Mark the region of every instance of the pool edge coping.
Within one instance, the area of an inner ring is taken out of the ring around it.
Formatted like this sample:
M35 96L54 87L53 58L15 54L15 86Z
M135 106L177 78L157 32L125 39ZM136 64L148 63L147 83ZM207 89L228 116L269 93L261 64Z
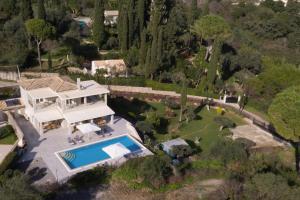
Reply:
M126 136L133 140L142 150L147 150L149 151L144 145L135 139L135 138L128 134L120 134L122 135L115 136L102 140L91 142L92 143L83 144L79 146L62 150L54 152L54 153L56 156L61 162L70 174L80 170L84 170L84 169L88 170L98 165L103 163L104 164L103 162L107 162L107 161L115 159L116 158L110 158L94 163L73 169L71 169L69 165L66 162L59 154L63 152L69 151L71 150L80 148L86 146L91 145L113 139L121 137Z

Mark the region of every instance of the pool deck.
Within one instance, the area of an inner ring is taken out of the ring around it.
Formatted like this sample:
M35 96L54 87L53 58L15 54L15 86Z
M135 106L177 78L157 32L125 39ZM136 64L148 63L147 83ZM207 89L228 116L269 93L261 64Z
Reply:
M74 148L109 139L110 138L114 138L125 134L130 135L130 131L127 124L128 122L124 119L116 117L113 124L108 124L108 130L105 137L100 136L93 133L86 135L82 135L79 131L73 134L74 135L79 134L77 135L83 136L85 143L78 143L75 145L69 144L67 138L70 137L67 130L62 128L54 130L48 132L43 135L37 135L38 133L32 134L33 129L25 129L29 131L24 133L25 135L26 141L28 141L28 148L26 152L21 158L18 162L24 162L42 158L42 159L55 177L57 182L62 182L66 181L69 177L79 172L95 167L95 165L91 165L74 170L68 170L66 164L58 157L56 153L67 149ZM117 165L122 163L126 161L126 159L120 159L120 158L116 160L112 159L103 162L98 164L104 164L104 162L107 162L107 164ZM139 155L140 156L152 155L152 152L145 148L143 150ZM19 122L23 126L29 126L25 120L20 120ZM136 139L135 141L140 144Z

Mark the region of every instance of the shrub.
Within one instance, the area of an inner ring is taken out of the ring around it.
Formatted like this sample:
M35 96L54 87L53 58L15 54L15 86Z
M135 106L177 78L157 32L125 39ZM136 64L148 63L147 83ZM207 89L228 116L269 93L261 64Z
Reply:
M16 152L14 151L10 153L5 157L5 158L0 165L0 175L6 170L10 167L11 163L13 162L16 157Z
M14 131L14 130L12 126L11 125L7 125L1 128L0 129L0 139L1 139L15 132Z
M150 123L146 121L140 121L138 122L137 122L135 126L139 132L143 133L144 134L151 134L153 130L153 125Z
M164 102L165 105L171 109L176 110L180 108L179 102L178 104L174 99L168 98L166 98Z
M157 113L157 112L151 109L152 110L148 111L145 113L146 117L146 121L151 124L155 127L159 127L161 123L161 118Z
M185 110L184 115L184 117L187 123L188 123L193 120L196 119L197 116L193 107L189 107Z
M223 140L217 141L212 147L210 150L210 156L221 161L226 165L232 162L241 162L247 160L248 156L248 155L243 145L234 141L225 139Z
M189 156L193 153L193 151L190 146L186 145L175 145L177 146L173 146L171 152L173 153L171 154L178 158L185 158Z
M87 171L81 172L75 175L70 179L68 183L73 187L77 189L84 187L86 187L86 188L95 186L103 184L107 184L110 178L110 172L108 167L107 167L100 166L93 169Z
M142 185L146 185L157 189L166 184L169 178L172 174L172 170L170 164L170 159L166 156L154 155L150 156L132 159L123 164L120 168L115 171L113 175L114 178L118 178L125 181L130 185L136 186L136 184Z
M225 128L234 128L236 126L234 122L230 119L226 117L220 116L219 117L215 117L214 120L219 126L220 124L220 131L221 131Z
M169 158L166 156L158 156L154 155L156 156L150 156L146 157L140 165L139 170L139 175L144 181L145 182L149 184L155 188L158 188L167 183L168 178L172 175L172 171Z

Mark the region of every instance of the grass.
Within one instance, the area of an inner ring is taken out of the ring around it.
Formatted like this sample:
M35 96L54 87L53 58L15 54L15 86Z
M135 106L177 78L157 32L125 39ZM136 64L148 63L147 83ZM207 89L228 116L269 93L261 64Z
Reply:
M196 110L197 117L196 119L188 123L183 122L182 126L176 131L172 133L170 133L169 129L179 123L178 118L179 110L175 111L177 116L168 119L168 123L162 127L155 130L154 136L157 142L162 142L173 138L180 137L187 140L193 141L197 138L200 138L200 146L204 152L207 149L217 141L224 135L230 134L230 129L225 129L219 132L219 125L214 122L214 118L219 115L214 108L209 111L205 108ZM132 101L126 99L120 98L114 98L109 101L111 105L110 106L119 114L123 117L134 123L137 121L144 119L142 115L148 110L153 109L157 112L158 115L162 117L165 122L165 111L166 107L163 103L157 102L147 102L140 100L136 99ZM231 111L226 111L224 116L229 118L237 124L235 125L241 125L245 124L242 118L233 112Z
M0 132L3 132L3 134L0 138L0 144L10 145L15 143L17 139L17 137L14 132L10 125L7 125L7 126L0 128Z
M200 145L203 150L209 149L212 144L213 144L222 137L222 135L230 133L228 129L225 129L219 132L219 126L214 122L214 118L219 115L217 113L213 108L209 112L205 107L201 111L197 112L197 119L187 124L183 123L182 127L176 132L171 134L154 134L158 141L165 141L177 136L187 140L195 141L196 138L200 138ZM224 116L229 118L234 121L237 125L241 125L245 123L240 117L235 114L231 112L225 112ZM152 106L155 107L162 116L163 114L164 105L160 103L151 103ZM178 123L178 117L170 119L170 125Z

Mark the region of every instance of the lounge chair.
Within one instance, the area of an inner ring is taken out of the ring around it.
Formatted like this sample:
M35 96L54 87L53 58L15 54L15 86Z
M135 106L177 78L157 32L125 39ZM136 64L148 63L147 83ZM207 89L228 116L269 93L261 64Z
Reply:
M69 137L68 138L68 143L74 145L76 145L76 142L72 139Z

